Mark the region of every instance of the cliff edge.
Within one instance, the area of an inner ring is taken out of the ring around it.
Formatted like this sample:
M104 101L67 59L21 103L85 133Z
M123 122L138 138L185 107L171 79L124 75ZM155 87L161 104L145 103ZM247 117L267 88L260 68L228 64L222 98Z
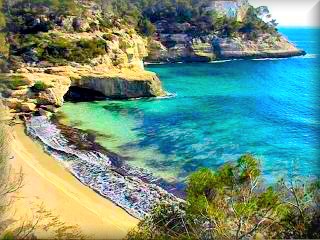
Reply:
M72 5L57 9L48 1L44 3L34 3L30 4L26 1L14 3L10 2L10 13L6 15L7 23L6 27L8 48L7 53L1 56L1 63L0 86L5 105L16 112L32 112L42 109L53 111L63 104L64 98L71 86L95 91L107 98L122 99L142 97L152 97L165 95L158 77L153 73L144 70L143 59L148 53L146 46L146 40L120 18L116 17L104 18L101 11L93 1L72 1L78 8Z
M156 74L144 70L143 61L152 62L208 62L221 59L254 58L278 58L305 55L304 51L299 49L277 31L277 25L266 7L253 8L247 0L201 0L197 1L187 0L180 1L134 0L123 1L109 0L61 0L57 1L35 0L5 0L0 9L0 87L5 104L16 112L30 112L40 109L55 109L63 104L65 96L82 95L70 93L72 87L84 90L92 90L104 97L120 99L143 97L163 96L165 93Z
M278 32L276 20L273 19L267 7L253 8L247 0L213 0L211 1L199 1L198 5L199 13L193 8L191 14L182 17L176 16L176 18L164 17L160 13L158 17L149 16L155 27L155 31L150 40L148 45L149 53L145 61L152 62L209 62L214 60L229 59L272 58L279 58L305 55L304 51L298 48L292 43Z

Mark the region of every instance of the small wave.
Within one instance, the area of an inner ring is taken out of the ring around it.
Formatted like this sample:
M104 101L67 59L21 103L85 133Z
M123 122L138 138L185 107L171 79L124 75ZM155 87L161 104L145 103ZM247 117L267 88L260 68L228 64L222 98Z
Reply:
M140 97L127 99L126 101L131 101L146 100L152 100L167 99L175 98L178 95L175 93L165 92L165 95L164 96L150 97ZM111 100L113 99L108 99Z
M163 96L156 97L156 99L169 99L177 97L177 94L176 93L164 92L167 93Z
M320 55L318 54L307 54L303 56L298 56L294 58L299 58L312 59L316 58Z
M211 61L210 63L214 64L217 63L222 63L227 62L234 61L237 59L231 59L227 60L221 60Z
M169 203L182 201L156 184L162 179L157 179L140 169L136 169L124 164L119 167L115 166L111 160L114 156L110 153L106 153L96 150L79 150L76 145L69 142L65 135L49 120L45 117L39 116L33 117L26 122L27 131L33 138L38 140L45 146L45 150L48 152L66 167L80 182L94 190L104 197L109 199L135 217L142 219L148 214L157 202L161 199Z
M250 59L253 61L276 61L290 59L288 58L259 58L255 59Z
M317 43L317 41L291 41L294 43Z
M291 59L289 58L258 58L256 59L250 59L253 61L275 61L284 60ZM301 58L310 59L317 58L318 56L318 54L307 54L303 56L299 56L291 57L292 58Z
M219 60L215 60L208 63L212 63L210 64L220 63L230 62L237 61L243 61L248 59L238 58L234 58L232 59Z
M144 62L145 67L146 66L151 65L162 65L170 63L168 62Z

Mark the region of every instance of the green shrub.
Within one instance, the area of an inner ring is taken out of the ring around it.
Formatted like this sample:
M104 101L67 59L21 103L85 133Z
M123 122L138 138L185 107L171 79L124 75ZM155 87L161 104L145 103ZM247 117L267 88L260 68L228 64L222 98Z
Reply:
M186 202L180 206L176 204L175 206L162 203L157 206L148 217L139 224L139 228L129 233L127 239L253 239L257 238L268 239L274 238L291 239L320 238L319 229L320 225L319 216L320 184L319 180L311 181L302 181L298 179L281 180L276 185L267 187L263 183L259 161L250 154L246 154L238 159L237 164L227 164L214 172L208 169L201 169L190 176L188 181Z
M18 49L16 52L27 52L31 49L35 50L37 58L41 61L47 61L50 63L57 65L65 65L71 61L81 63L89 63L91 59L97 57L97 56L106 54L106 41L100 38L73 40L54 34L28 34L17 39L17 43Z
M9 78L12 78L6 81L7 85L7 87L13 90L16 90L23 86L27 86L29 83L29 81L25 79L20 77L21 76L14 76Z
M98 19L99 23L99 27L103 30L107 31L109 29L113 27L112 20L107 18L105 19L98 18L100 19Z
M104 40L96 38L91 40L83 39L76 41L71 41L62 37L58 37L53 40L47 44L44 44L42 50L37 50L37 52L40 56L39 57L40 60L43 60L60 65L63 65L70 61L81 63L89 63L90 59L106 54L106 43Z
M32 86L32 90L37 92L44 91L48 88L49 88L49 86L43 82L42 81L38 81Z
M3 240L14 240L15 238L13 233L12 232L8 232L6 233L2 236L0 236L0 239Z
M139 32L146 36L152 36L156 31L156 27L147 19L142 19L138 24Z

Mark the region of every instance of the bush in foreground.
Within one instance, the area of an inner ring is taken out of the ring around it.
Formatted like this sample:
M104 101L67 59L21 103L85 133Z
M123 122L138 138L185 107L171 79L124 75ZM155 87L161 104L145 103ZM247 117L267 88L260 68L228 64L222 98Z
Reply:
M129 233L127 239L237 239L262 238L320 238L319 223L319 182L315 181L307 184L295 179L288 181L281 180L274 186L267 187L263 185L259 161L252 156L248 154L238 159L237 164L226 164L215 172L207 169L203 169L191 175L188 182L186 203L171 206L162 204L158 205L148 217L140 223L138 229Z

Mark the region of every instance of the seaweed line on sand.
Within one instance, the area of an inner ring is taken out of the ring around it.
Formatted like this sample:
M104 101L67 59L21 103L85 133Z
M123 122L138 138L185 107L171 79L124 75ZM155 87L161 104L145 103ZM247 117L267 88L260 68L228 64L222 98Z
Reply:
M46 151L62 163L80 182L89 187L125 210L133 216L139 219L143 219L159 201L174 204L184 201L157 185L166 184L163 180L154 178L149 174L140 169L135 169L122 162L120 157L108 151L97 144L91 142L80 132L75 129L69 128L73 136L73 140L69 140L65 133L66 129L60 129L58 125L44 116L34 116L26 121L26 128L29 135L43 144ZM79 148L74 140L75 136L81 143L82 147ZM175 189L167 183L166 188L171 189Z

